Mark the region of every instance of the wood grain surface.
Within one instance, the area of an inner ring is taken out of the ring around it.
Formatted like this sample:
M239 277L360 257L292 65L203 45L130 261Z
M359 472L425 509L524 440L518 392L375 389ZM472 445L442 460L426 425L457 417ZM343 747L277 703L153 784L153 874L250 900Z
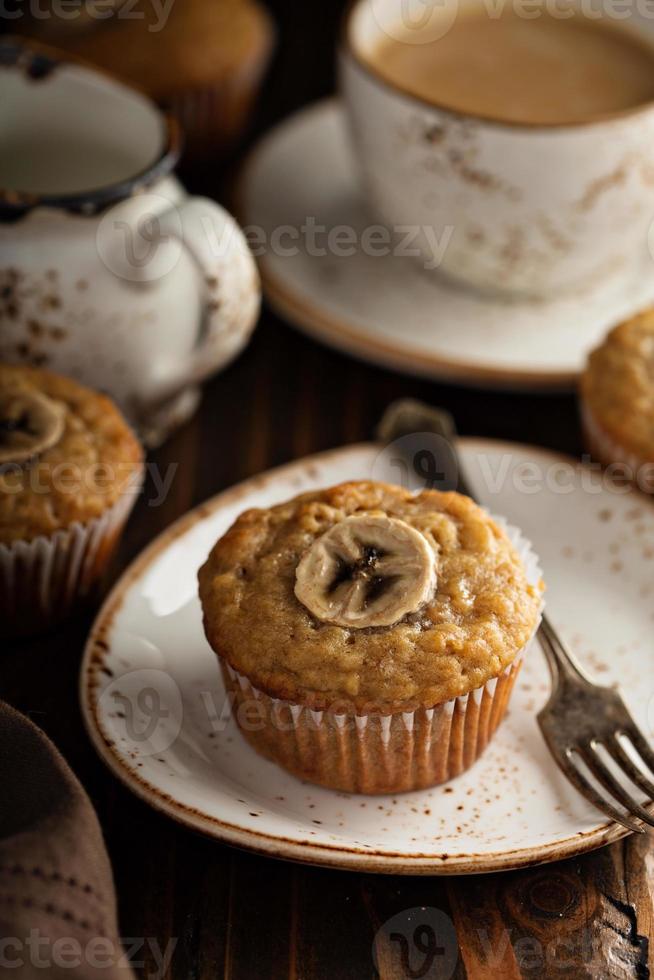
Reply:
M630 838L582 858L521 872L462 878L397 878L315 869L253 856L198 837L155 813L124 790L97 759L84 733L77 698L77 676L84 640L92 618L92 609L53 636L11 645L1 653L0 694L44 728L62 750L88 790L98 810L115 870L122 936L151 940L145 954L139 945L144 977L159 975L152 939L163 948L173 938L175 951L164 975L169 980L347 980L429 978L581 978L631 980L650 977L649 939L653 932L654 848L652 837ZM207 386L200 414L150 458L159 468L176 467L172 488L161 506L148 506L146 492L136 508L110 579L162 529L196 503L259 471L309 453L367 438L386 405L396 397L409 395L447 406L455 414L462 433L529 442L573 453L580 451L576 406L573 396L529 396L472 391L415 380L370 367L327 350L297 334L265 310L253 344L234 366ZM280 49L254 131L261 130L294 107L328 92L333 84L332 54L341 4L278 0L271 5L280 29ZM210 171L186 175L192 189L225 197L225 188Z

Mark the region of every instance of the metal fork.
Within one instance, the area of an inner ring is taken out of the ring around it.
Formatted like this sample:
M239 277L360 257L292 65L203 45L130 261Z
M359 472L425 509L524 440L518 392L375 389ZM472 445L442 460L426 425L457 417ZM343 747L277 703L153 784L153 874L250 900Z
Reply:
M567 778L585 798L614 821L634 832L645 833L644 824L654 827L654 817L624 784L624 779L639 788L650 803L654 798L654 752L633 719L617 689L595 684L579 665L545 615L538 636L552 675L552 692L549 700L538 716L540 728L553 757ZM450 459L435 460L434 472L442 477L447 472L456 472L459 491L475 499L464 478L455 446L456 428L452 416L447 412L410 399L394 402L387 410L377 429L377 438L386 444L420 432L436 434L444 441L443 450L450 453ZM401 445L397 449L407 454L406 462L424 479L416 465L414 445L404 451Z

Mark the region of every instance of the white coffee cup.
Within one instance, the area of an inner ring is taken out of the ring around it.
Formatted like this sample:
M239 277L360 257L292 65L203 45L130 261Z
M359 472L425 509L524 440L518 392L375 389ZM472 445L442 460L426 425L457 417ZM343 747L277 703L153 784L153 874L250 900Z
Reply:
M547 297L578 287L589 287L611 276L627 275L647 253L648 236L654 215L654 103L592 121L562 125L508 123L457 112L412 96L385 80L370 64L368 54L401 23L402 12L411 7L411 0L357 0L346 15L341 56L342 88L371 209L391 228L412 228L426 269L438 268L456 279L482 289ZM414 41L437 36L474 0L416 0ZM654 40L654 19L635 1L627 25Z
M110 393L151 444L159 441L196 408L199 382L227 365L244 346L256 322L260 303L259 276L243 235L232 217L212 200L189 197L172 173L178 154L177 127L146 98L98 72L58 60L13 39L0 42L0 202L0 359L48 367Z

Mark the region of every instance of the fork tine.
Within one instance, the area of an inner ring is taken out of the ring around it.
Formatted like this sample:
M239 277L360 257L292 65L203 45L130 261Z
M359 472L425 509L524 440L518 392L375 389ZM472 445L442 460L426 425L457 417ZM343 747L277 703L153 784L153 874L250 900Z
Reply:
M645 833L645 829L628 816L623 814L602 796L598 792L575 765L567 754L552 747L554 759L567 777L583 796L612 820L633 832Z
M622 745L618 737L615 735L611 747L610 754L617 757L617 761L633 783L643 790L650 798L654 799L654 781L639 769Z
M654 774L654 752L638 727L634 723L622 729L623 734L629 739L649 770Z
M580 756L598 782L623 806L629 811L630 815L639 819L654 828L654 816L638 803L630 793L616 779L592 746L578 748Z

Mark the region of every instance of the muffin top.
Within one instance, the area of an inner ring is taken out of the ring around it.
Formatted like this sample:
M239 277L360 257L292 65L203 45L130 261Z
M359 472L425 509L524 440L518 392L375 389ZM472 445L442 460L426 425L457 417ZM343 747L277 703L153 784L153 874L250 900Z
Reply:
M252 55L268 48L272 41L272 27L267 12L253 0L185 0L173 3L164 23L159 10L152 3L139 1L136 11L130 16L115 15L87 33L73 32L68 38L57 38L58 47L124 79L138 86L154 98L164 98L185 89L211 84L240 69Z
M142 466L142 452L139 444L113 402L109 399L69 379L44 370L0 364L0 545L50 535L74 522L85 523L99 516L116 502L122 493L132 492Z
M530 585L522 562L505 532L475 503L463 495L427 490L416 496L394 485L368 482L353 482L300 496L276 507L245 511L215 546L198 575L206 635L213 649L266 694L315 707L363 711L434 705L482 686L514 660L534 632L542 603L542 583Z
M615 327L599 347L591 353L586 370L582 377L582 395L595 420L608 435L623 448L636 454L643 460L654 460L654 309L649 309Z

